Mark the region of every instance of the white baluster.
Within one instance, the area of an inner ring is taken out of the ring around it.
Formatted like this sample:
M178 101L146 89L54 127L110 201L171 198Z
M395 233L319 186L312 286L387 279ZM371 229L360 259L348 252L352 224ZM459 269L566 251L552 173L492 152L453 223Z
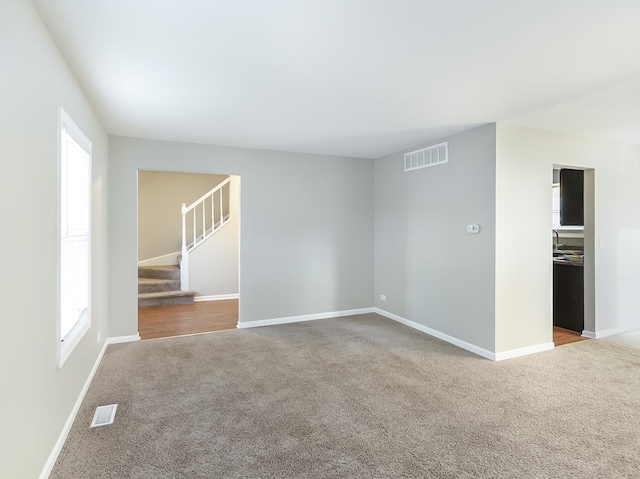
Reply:
M193 212L193 238L194 236L193 245L194 247L198 244L197 239L197 229L196 225L197 219L196 220L197 214L196 216L197 208L198 207L194 207Z
M224 185L223 187L221 187L219 191L220 193L220 223L221 227L224 222L224 216L223 203L223 199L222 190L224 189Z

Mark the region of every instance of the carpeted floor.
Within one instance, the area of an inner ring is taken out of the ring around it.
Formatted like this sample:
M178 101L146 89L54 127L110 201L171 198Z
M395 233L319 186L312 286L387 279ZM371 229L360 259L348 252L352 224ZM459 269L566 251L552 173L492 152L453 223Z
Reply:
M494 363L374 314L342 318L109 346L53 472L52 479L89 478L413 478L640 478L640 348L613 340L584 341L535 355ZM115 424L90 430L89 426L96 405L119 403Z

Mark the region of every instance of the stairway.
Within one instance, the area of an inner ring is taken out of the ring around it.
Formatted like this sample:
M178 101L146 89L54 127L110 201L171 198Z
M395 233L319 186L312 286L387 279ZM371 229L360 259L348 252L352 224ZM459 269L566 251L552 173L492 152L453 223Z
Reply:
M195 292L191 291L180 291L180 267L176 265L167 265L165 266L154 266L138 267L138 307L145 308L182 304L192 304L194 301Z

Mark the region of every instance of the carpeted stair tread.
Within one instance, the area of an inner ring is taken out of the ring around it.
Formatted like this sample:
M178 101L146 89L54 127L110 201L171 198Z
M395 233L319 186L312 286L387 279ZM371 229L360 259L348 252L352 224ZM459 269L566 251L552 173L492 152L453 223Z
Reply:
M193 291L188 291L175 290L171 291L167 291L147 293L142 293L137 296L144 299L151 298L176 297L183 296L189 296L193 297L197 294Z
M197 294L193 291L187 291L176 290L172 291L168 291L149 293L142 293L138 294L138 306L143 308L148 307L165 306L179 304L192 304L194 301L194 296Z
M180 280L180 269L178 265L166 265L162 266L138 266L138 277L141 278L164 279L175 280Z
M138 266L138 307L142 308L146 308L179 304L192 304L196 293L192 291L181 291L180 268L178 265L165 265L161 266Z
M180 281L176 280L161 279L149 278L138 278L138 294L180 290Z

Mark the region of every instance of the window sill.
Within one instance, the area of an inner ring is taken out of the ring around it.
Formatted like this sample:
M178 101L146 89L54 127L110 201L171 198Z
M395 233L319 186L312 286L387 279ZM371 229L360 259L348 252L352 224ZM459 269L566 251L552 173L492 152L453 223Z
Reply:
M67 336L64 341L59 341L58 362L58 368L61 369L68 358L90 328L91 324L88 312L88 309L84 313L83 317Z

